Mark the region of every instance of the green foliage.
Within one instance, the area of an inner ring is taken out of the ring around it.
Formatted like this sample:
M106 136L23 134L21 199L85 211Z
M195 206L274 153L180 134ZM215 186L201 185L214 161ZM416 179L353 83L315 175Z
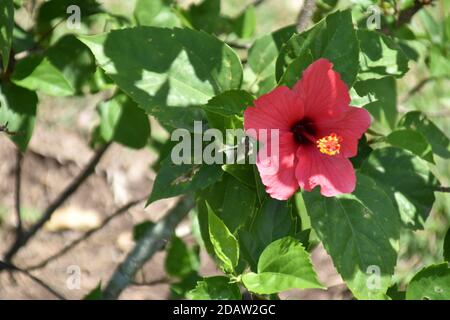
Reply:
M450 300L450 268L448 267L448 263L443 263L438 265L434 265L424 268L415 275L409 284L406 293L406 299L411 300Z
M255 79L253 85L259 85L258 94L266 93L271 90L276 86L277 82L275 78L275 67L277 58L283 44L288 41L291 36L295 33L295 26L288 26L256 40L249 50L248 57L248 64L255 75Z
M358 173L356 190L350 195L344 195L333 198L327 198L320 195L317 191L302 194L311 220L312 226L332 258L336 268L356 298L363 299L382 299L391 283L391 279L396 265L400 224L398 212L393 205L387 194L377 184L373 179ZM372 268L377 268L379 275L377 282L373 284Z
M180 108L205 104L214 96L225 91L239 88L242 80L242 66L235 52L218 39L201 32L185 29L165 29L149 27L137 27L137 28L112 31L104 35L79 37L92 51L98 63L120 88L149 113L164 119L163 115L172 112L171 118L176 118L175 114L181 112Z
M209 236L214 249L215 254L220 260L222 264L223 270L228 273L233 273L238 263L239 259L239 246L238 242L234 236L223 222L213 211L210 206L206 203L208 211L208 222Z
M437 181L426 162L413 154L407 151L397 148L389 147L380 149L374 150L363 164L361 171L365 174L376 180L397 207L404 225L413 229L423 229L424 225L435 199L433 189L436 185Z
M253 220L249 230L244 230L240 232L240 240L242 244L242 250L253 271L256 270L258 260L264 249L271 243L277 240L290 235L294 235L294 227L292 222L290 205L285 201L280 201L269 198L263 204Z
M217 276L213 277L205 278L203 280L198 282L196 288L189 292L187 295L188 298L194 300L241 300L241 295L238 286L234 283L230 283L229 278L221 276Z
M9 83L1 83L0 90L0 124L7 127L11 139L21 151L25 151L31 138L34 127L36 114L37 97L36 93Z
M281 50L276 65L276 79L280 80L290 64L298 58L302 59L311 55L314 61L322 57L330 60L334 65L334 69L340 73L342 79L346 82L348 86L351 86L355 80L359 67L359 46L350 11L338 11L330 15L310 29L291 38Z
M0 51L3 73L8 68L11 46L12 42L14 22L14 11L13 0L5 0L0 3Z
M168 275L176 277L182 278L194 272L198 272L199 264L198 247L193 249L189 248L179 237L174 236L171 240L170 244L167 250L167 256L165 262L165 269Z
M417 273L408 284L411 274L401 277L403 255L420 256L416 246L399 245L400 233L416 239L415 230L424 230L427 248L433 226L448 221L444 201L434 199L439 175L447 182L450 147L447 124L429 106L445 106L449 100L444 88L450 75L450 18L445 9L439 15L428 9L420 9L414 24L397 20L404 10L414 10L414 1L353 1L350 10L335 10L346 5L334 0L317 0L311 28L298 34L293 24L267 34L265 10L272 16L268 3L241 4L231 12L221 0L202 0L185 7L172 0L136 0L128 15L108 13L108 4L94 0L82 0L75 2L81 9L81 29L72 29L65 24L71 0L38 1L34 22L25 27L20 18L25 5L22 1L0 0L0 135L8 136L23 153L31 139L40 97L46 103L55 97L65 102L68 97L83 98L93 92L104 98L97 106L98 122L92 133L92 144L117 143L136 150L147 147L158 154L159 159L151 165L157 175L147 202L188 194L196 199L194 231L198 245L174 236L164 248L167 252L164 265L173 298L208 299L242 299L241 288L272 300L278 293L291 289L324 288L315 275L309 252L321 241L346 284L356 299L450 299L450 273L447 263L435 265L442 259L439 240L438 259L419 261L427 267ZM357 185L354 193L325 198L316 190L298 193L288 201L273 200L266 192L256 166L251 164L209 164L199 162L197 151L206 144L193 122L202 119L202 130L215 129L227 134L224 141L211 137L220 148L228 148L232 137L226 129L242 129L245 110L255 99L281 85L291 87L300 79L304 70L319 58L328 58L349 88L353 105L365 108L373 118L370 128L359 141L357 155L351 159L357 175ZM172 160L171 154L181 150L175 138L154 138L178 128L186 129L182 138L201 141L188 147L190 164ZM200 273L200 247L215 257L225 276L203 277ZM383 11L381 30L366 30L367 8L378 3ZM145 220L133 227L133 238L137 243L155 224ZM450 261L450 238L448 230L441 250L445 261ZM85 299L103 299L100 283ZM415 88L409 88L407 81L420 75L424 77ZM154 116L151 133L149 116ZM396 105L407 89L406 98ZM446 226L438 228L443 234Z
M285 237L270 244L262 253L259 259L258 264L257 273L247 273L242 276L242 280L247 289L258 294L271 294L295 288L301 289L310 288L324 288L317 279L311 263L309 255L300 243L296 239L289 237Z
M136 103L124 95L118 95L110 100L100 103L98 107L98 112L100 116L100 120L99 131L102 139L109 142L114 141L135 149L143 148L147 143L150 137L150 126L148 117L143 110L137 107Z

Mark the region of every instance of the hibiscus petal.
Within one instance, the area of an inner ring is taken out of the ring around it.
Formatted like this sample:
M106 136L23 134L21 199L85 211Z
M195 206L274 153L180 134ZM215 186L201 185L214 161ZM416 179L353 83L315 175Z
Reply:
M262 96L255 100L255 107L248 107L244 113L244 127L246 130L251 129L259 130L260 129L278 129L282 132L286 132L289 131L292 125L303 117L303 105L294 92L287 87L281 86L276 88L272 91Z
M270 141L259 151L256 164L263 183L266 187L266 192L270 194L271 197L280 200L288 200L298 189L298 183L295 174L295 170L297 162L295 155L298 147L295 141L292 133L288 132L280 135L278 153L273 148L273 144L277 141Z
M295 173L300 187L306 191L310 191L315 187L319 185L321 194L325 196L330 197L340 194L353 192L356 182L355 172L351 163L347 158L326 155L319 152L314 146L301 146L297 152L298 163L296 167Z
M339 74L332 69L333 65L328 59L321 58L312 63L303 73L302 78L295 85L293 89L299 96L304 103L304 110L305 117L311 118L315 121L328 117L338 117L348 108L350 101L347 85L341 79Z
M345 157L353 157L357 155L358 141L364 133L370 126L371 122L371 118L368 111L362 108L354 107L349 107L342 117L336 120L320 121L316 123L318 130L318 136L322 137L330 134L335 133L343 138L341 145L341 155Z

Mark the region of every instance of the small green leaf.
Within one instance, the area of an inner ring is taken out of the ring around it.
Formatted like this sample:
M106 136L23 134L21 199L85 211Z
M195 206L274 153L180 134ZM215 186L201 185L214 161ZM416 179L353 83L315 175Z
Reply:
M145 233L151 229L155 226L155 223L151 221L145 221L138 224L133 227L133 240L135 241L139 241Z
M146 146L150 137L150 126L147 114L141 109L137 107L136 103L124 95L119 94L110 100L101 103L98 107L98 111L100 115L100 133L102 138L106 141L115 141L131 148L138 149Z
M406 300L450 300L450 269L447 262L441 264L428 266L417 273L413 278L409 284L406 293Z
M429 162L434 163L433 155L431 146L421 133L412 130L406 129L393 131L386 137L386 141L393 146L405 149L410 151L420 157Z
M255 31L256 27L256 14L254 6L250 5L237 17L232 20L232 24L234 33L240 38L246 39L252 37Z
M170 155L161 162L161 167L155 180L151 194L147 203L148 204L161 199L168 198L206 188L220 178L223 172L220 167L220 165L182 164L174 164L171 159Z
M216 96L209 100L207 104L202 107L209 112L216 113L223 116L232 116L237 115L242 116L245 109L249 106L253 105L254 97L245 91L243 90L230 90L222 93Z
M244 256L249 263L252 269L256 270L257 263L261 254L268 245L274 241L293 234L293 228L291 216L291 208L287 201L280 201L270 198L268 198L262 205L255 217L249 230L243 230L239 233L239 237L242 244L242 249Z
M371 79L363 81L359 81L355 83L354 88L359 97L366 97L367 99L366 103L363 107L369 111L375 120L370 127L377 132L386 133L390 132L395 126L398 112L397 111L397 96L396 83L394 77L386 77L381 79Z
M450 262L450 228L449 228L446 233L443 244L443 257L445 261Z
M303 196L308 213L311 219L312 226L323 243L325 248L332 258L336 268L356 298L361 299L383 299L386 292L391 283L391 279L396 264L400 224L398 213L388 196L373 180L366 176L358 174L356 190L350 195L343 195L331 198L321 196L318 190L311 192L305 192Z
M211 208L208 203L206 203L208 212L209 236L214 249L215 254L221 261L223 265L224 270L227 272L233 273L234 269L237 265L239 260L239 247L238 242L234 236L220 218L218 218Z
M100 281L97 286L86 295L84 296L83 300L102 300L103 298L103 293L101 287L101 281Z
M282 48L276 64L276 77L279 81L290 64L298 58L310 52L314 60L321 58L326 58L334 64L334 69L338 72L350 88L356 78L359 67L359 45L354 28L350 9L345 11L338 11L329 15L324 19L308 30L292 37ZM297 78L300 78L300 73Z
M296 30L295 26L289 26L278 30L268 35L266 35L256 40L249 50L248 59L248 63L255 75L256 79L253 84L259 86L258 95L263 94L268 92L276 86L277 82L275 78L275 70L276 60L283 44L288 41L290 37L294 34Z
M408 57L403 52L401 48L390 38L376 31L366 30L358 30L357 34L360 44L360 70L358 76L359 80L373 79L377 79L389 76L402 77L408 70Z
M450 141L446 134L439 129L432 121L428 119L425 115L418 111L413 111L407 113L399 122L398 126L414 130L422 134L431 145L434 153L439 156L446 159L450 158Z
M0 3L0 54L2 58L2 63L3 73L8 68L10 52L11 48L13 34L14 22L14 5L13 0L2 0Z
M53 66L59 70L67 81L75 91L76 94L82 94L85 87L87 87L92 79L96 71L95 58L87 47L73 35L66 35L61 38L46 51L45 55Z
M25 151L31 138L34 127L36 114L36 108L38 101L36 93L9 83L2 83L0 87L0 125L6 126L11 139L23 153Z
M224 164L226 165L222 165L222 170L228 173L245 185L250 188L255 188L255 181L253 171L253 166L249 164Z
M193 300L240 300L242 297L239 288L236 283L230 283L230 279L226 277L222 276L216 276L214 277L204 278L203 280L198 282L196 288L192 290L187 294L187 298Z
M256 207L256 195L255 190L251 189L238 179L235 178L229 174L224 174L221 181L217 182L209 188L202 191L198 194L200 198L207 202L218 216L226 225L231 232L234 233L245 225L254 214ZM204 211L199 214L204 216Z
M185 244L183 240L175 236L173 236L170 242L170 244L167 250L167 254L165 262L165 269L167 273L171 276L182 278L187 276L192 273L198 271L199 265L200 263L198 253L195 249L191 249Z
M384 189L386 193L399 210L402 221L405 226L414 230L423 228L426 220L435 200L433 188L437 185L437 181L426 162L408 151L392 147L388 147L374 150L362 165L361 172L376 180L378 185Z
M311 262L309 254L297 240L291 237L285 237L270 244L262 253L258 262L258 273L247 273L242 276L243 283L249 291L261 294L269 294L276 293L291 289L324 288L318 281Z
M15 71L12 76L12 82L22 87L35 91L40 91L51 96L68 96L73 95L75 91L71 84L66 79L60 70L53 65L48 58L44 58L32 56L21 60L16 64Z
M177 27L181 26L181 24L175 13L171 9L172 1L162 0L138 0L135 5L134 16L138 25L145 26L168 27Z

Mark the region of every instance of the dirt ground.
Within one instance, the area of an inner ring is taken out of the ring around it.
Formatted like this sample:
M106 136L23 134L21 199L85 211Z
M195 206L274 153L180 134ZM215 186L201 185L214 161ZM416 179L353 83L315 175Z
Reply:
M68 122L61 121L62 113L66 114L78 104L74 100L73 105L62 110L44 105L32 139L28 150L24 158L22 176L22 208L25 224L29 225L72 179L93 154L87 143L87 136L95 116L95 101L89 106L84 106L82 114L77 114ZM156 202L146 208L143 203L137 205L67 253L42 268L31 271L33 275L45 282L69 299L80 299L100 283L106 284L114 270L133 246L132 231L134 225L145 220L157 221L177 200L169 199ZM88 213L101 221L126 202L149 195L155 174L149 167L157 157L149 150L132 150L113 144L100 163L95 173L87 181L60 209L74 212L75 217ZM14 173L16 153L15 147L6 136L0 134L0 212L3 222L0 226L0 257L13 239L15 226L14 203ZM81 230L61 230L57 227L42 229L15 258L14 264L25 269L46 259L83 234ZM132 285L121 295L121 299L166 299L170 297L169 281L164 274L164 252L160 252L151 259L137 276L136 282L154 283L149 285ZM321 246L314 250L312 257L320 279L330 289L326 291L318 290L290 291L281 296L286 299L347 299L351 297L334 269L331 260ZM0 299L55 299L55 296L23 274L2 272L0 276ZM220 274L209 256L201 252L201 274L206 276ZM177 234L192 243L189 221L184 221L177 229ZM80 286L75 288L71 285L73 269L81 271Z

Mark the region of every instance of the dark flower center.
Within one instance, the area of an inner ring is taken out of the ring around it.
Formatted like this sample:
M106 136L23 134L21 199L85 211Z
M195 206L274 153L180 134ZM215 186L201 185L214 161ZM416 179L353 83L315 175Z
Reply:
M291 128L291 132L294 134L294 138L298 144L306 144L315 143L316 141L315 135L316 133L316 129L311 119L305 118L295 123Z

